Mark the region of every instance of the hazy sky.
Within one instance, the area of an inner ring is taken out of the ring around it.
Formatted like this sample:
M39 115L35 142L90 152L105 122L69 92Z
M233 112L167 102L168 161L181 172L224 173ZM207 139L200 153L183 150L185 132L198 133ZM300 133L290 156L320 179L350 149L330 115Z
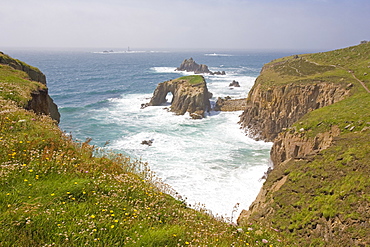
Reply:
M362 40L370 40L370 0L0 0L0 50L4 47L53 47L102 48L106 49L123 48L141 49L145 48L160 49L235 49L251 50L255 49L322 50L334 49L357 44Z

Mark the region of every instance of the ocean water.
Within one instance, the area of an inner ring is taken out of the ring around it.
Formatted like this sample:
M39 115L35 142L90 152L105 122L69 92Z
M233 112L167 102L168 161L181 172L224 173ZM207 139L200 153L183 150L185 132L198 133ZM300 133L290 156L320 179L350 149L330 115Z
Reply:
M92 138L92 144L121 152L148 163L152 171L181 195L189 205L202 205L213 214L235 221L241 210L248 208L258 193L264 181L262 177L270 165L269 154L272 144L253 140L245 135L238 124L240 112L210 112L206 118L199 120L193 120L187 115L179 116L165 110L165 106L153 106L141 109L141 104L149 102L151 96L158 83L192 73L174 71L184 59L192 57L196 62L208 65L211 71L225 71L227 75L204 75L209 91L213 93L212 104L220 97L245 98L264 64L276 58L291 54L284 53L213 52L198 52L139 51L106 53L97 51L80 51L4 50L7 54L37 67L46 75L50 94L59 108L61 115L60 128L82 142L87 138ZM234 79L240 83L241 88L232 88L228 86ZM153 140L153 146L140 144L144 140ZM171 95L167 95L169 103Z

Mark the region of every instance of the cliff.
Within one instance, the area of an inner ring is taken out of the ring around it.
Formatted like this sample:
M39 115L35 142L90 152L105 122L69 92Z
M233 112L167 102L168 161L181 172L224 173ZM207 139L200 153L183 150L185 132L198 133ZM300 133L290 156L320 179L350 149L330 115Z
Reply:
M317 76L324 69L331 73L336 67L321 65L317 65L305 58L288 58L282 62L270 63L264 66L260 75L257 79L255 84L249 93L247 100L247 105L240 119L241 127L247 130L248 134L256 139L261 139L267 141L273 141L282 130L290 126L307 113L314 110L337 102L345 98L349 93L350 88L352 84L343 82L337 83ZM295 75L291 75L289 70L285 71L286 67L296 68L298 72L303 75L316 75L317 77L306 81L302 79L306 76ZM294 77L285 81L272 85L263 82L274 82L277 77L287 77L289 76Z
M271 153L274 168L269 174L259 194L248 210L243 211L238 220L239 225L246 225L252 222L271 227L286 236L286 246L366 246L370 244L369 230L370 224L370 201L367 196L370 192L370 183L368 176L370 169L370 145L368 141L370 137L370 94L368 93L370 65L370 44L362 44L356 46L329 52L288 57L276 60L265 65L248 97L248 105L241 117L241 123L244 128L250 128L247 133L256 138L274 142Z
M166 97L169 92L171 92L173 96L170 109L177 114L182 115L189 111L191 117L195 119L202 118L204 117L205 112L209 111L211 107L209 99L212 97L212 94L208 91L206 83L203 77L198 75L188 76L182 77L172 80L160 83L155 90L151 99L149 105L154 106L158 106L163 104L167 102Z
M46 77L40 70L25 63L16 59L10 57L1 52L0 53L0 65L5 66L10 66L6 70L13 69L22 71L26 74L21 76L23 79L41 83L40 85L33 84L23 83L26 87L24 89L23 96L27 98L27 102L23 102L23 107L28 110L31 110L38 114L43 114L48 115L59 123L60 119L60 115L57 106L49 95L48 90L46 86ZM33 85L33 87L29 88L30 85ZM9 90L15 90L13 89L9 88ZM10 85L5 85L8 87ZM11 92L8 93L11 94Z

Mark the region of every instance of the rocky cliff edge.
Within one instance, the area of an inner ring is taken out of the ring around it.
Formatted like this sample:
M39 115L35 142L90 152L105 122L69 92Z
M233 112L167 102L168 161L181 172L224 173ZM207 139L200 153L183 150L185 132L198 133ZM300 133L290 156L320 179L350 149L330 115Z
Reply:
M25 78L25 79L41 83L44 86L39 86L30 93L30 100L24 106L27 110L31 110L38 114L43 114L48 115L59 123L60 119L60 114L57 106L49 95L48 90L46 86L46 78L44 74L40 70L25 63L16 59L12 58L4 53L0 52L0 64L8 66L13 69L25 72L28 77L29 78Z
M370 226L370 201L367 196L370 192L370 182L368 178L370 171L370 98L368 91L370 84L370 43L329 52L287 57L273 61L263 67L262 71L248 97L247 108L242 115L240 123L253 138L274 142L271 153L274 168L269 174L259 194L248 210L243 210L238 220L239 225L255 223L270 227L281 233L287 246L370 246L369 230Z

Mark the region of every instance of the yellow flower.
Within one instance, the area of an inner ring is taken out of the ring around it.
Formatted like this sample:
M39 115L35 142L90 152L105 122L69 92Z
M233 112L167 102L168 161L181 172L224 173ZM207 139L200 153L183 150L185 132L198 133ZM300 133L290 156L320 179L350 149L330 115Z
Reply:
M51 196L55 196L54 192L53 194L52 192Z
M32 172L34 171L31 169L27 171Z
M187 245L191 244L190 243L186 241L185 244Z
M115 223L119 222L117 221L119 220L114 220Z
M89 216L92 218L93 218L97 217L94 215Z
M29 180L25 179L24 178L24 182L27 182Z
M113 229L113 228L116 226L112 225L109 227Z

